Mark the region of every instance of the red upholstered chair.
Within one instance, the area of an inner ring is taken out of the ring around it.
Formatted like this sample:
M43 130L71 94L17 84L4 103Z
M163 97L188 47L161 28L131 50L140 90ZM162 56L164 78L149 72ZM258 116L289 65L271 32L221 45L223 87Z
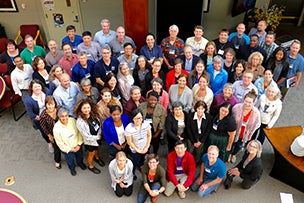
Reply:
M8 65L5 63L0 63L0 74L1 76L9 74L8 69Z
M0 70L0 97L0 113L1 113L7 109L11 108L12 110L14 120L17 121L27 112L24 109L17 117L14 106L19 102L22 101L20 96L16 94L15 93L12 87L12 85L10 75L6 74L8 72L8 68L7 65L5 64L6 66L2 66L2 68Z
M40 34L39 26L37 25L21 25L17 35L15 39L16 40L14 40L18 47L23 49L26 48L26 45L24 41L24 37L28 34L32 36L36 45L40 45L41 46L45 49L46 49L45 45L42 39L41 32ZM22 41L18 44L18 42L21 37Z
M0 38L0 53L4 52L5 50L6 52L7 47L6 46L6 42L7 38Z

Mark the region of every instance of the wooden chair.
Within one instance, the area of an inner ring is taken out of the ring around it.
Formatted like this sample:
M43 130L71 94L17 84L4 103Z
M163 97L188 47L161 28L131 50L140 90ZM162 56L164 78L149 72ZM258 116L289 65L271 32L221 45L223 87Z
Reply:
M0 113L1 113L7 109L11 108L12 110L14 120L17 121L27 112L25 110L17 116L16 113L14 106L21 101L21 96L15 93L12 87L11 79L10 75L6 74L8 71L8 67L6 63L0 70L0 95ZM6 70L5 68L6 66Z
M46 49L46 47L43 41L40 30L38 25L21 25L17 35L15 39L16 40L14 40L18 47L22 49L26 48L26 45L24 41L24 37L29 34L30 35L32 36L36 45L40 45L41 46L45 49ZM21 39L21 42L18 44L19 39Z

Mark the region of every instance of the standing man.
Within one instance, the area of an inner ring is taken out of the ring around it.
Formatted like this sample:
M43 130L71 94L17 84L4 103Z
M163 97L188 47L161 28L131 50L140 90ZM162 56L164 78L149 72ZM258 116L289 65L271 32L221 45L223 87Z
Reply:
M184 55L179 56L179 57L183 62L184 66L184 70L185 70L190 74L193 69L195 68L196 64L199 60L200 58L198 56L194 55L194 53L193 49L190 45L186 45L184 49Z
M212 145L208 147L208 152L202 156L202 161L200 169L199 177L197 179L193 184L191 188L193 191L197 192L200 197L204 197L208 195L212 192L216 190L225 176L226 171L226 167L224 163L221 159L218 158L219 152L218 146Z
M23 102L26 97L27 96L30 83L32 80L33 69L32 69L31 65L27 64L24 64L22 59L21 56L17 56L14 58L14 62L16 65L15 69L12 71L11 75L11 79L12 85L14 92L22 97L22 100Z
M70 43L71 44L73 53L75 53L76 55L77 46L84 41L82 41L82 37L80 35L76 35L76 30L75 26L71 25L68 25L66 28L67 36L62 39L62 45L66 43Z
M63 107L67 109L69 111L69 115L73 117L75 117L75 115L73 113L74 108L76 103L76 97L78 93L80 91L78 87L75 83L70 81L70 77L67 73L63 73L60 79L60 84L55 90L53 94L54 97L58 105Z
M229 35L229 31L226 29L222 29L219 33L219 38L215 39L216 40L213 40L216 45L217 55L220 55L222 58L224 55L224 50L228 48L233 48L234 50L234 45L230 42L228 40Z
M28 35L25 36L24 40L27 47L22 51L20 55L22 58L24 63L32 65L32 63L33 59L37 56L41 56L41 57L45 58L46 54L45 50L40 46L34 44L34 41L32 36L28 34Z
M193 182L195 173L196 167L195 161L193 155L189 152L187 150L185 143L184 143L180 140L175 143L175 150L169 153L167 159L167 178L168 182L164 193L167 197L171 196L174 192L177 187L179 197L183 200L186 196L185 192L187 191Z
M58 64L65 69L65 70L71 77L72 72L72 68L77 62L78 64L78 58L77 54L72 53L72 47L70 43L68 42L67 42L62 45L62 49L64 53L64 56L59 60Z
M96 62L100 59L100 51L101 49L100 45L96 42L92 41L92 37L91 32L87 31L84 31L82 35L83 42L77 46L77 53L81 52L85 52L87 55L88 59L90 59Z
M258 22L257 28L252 28L249 33L248 35L250 36L254 34L256 34L258 37L258 41L260 46L265 40L266 36L266 31L265 31L267 27L267 25L266 21L262 20Z
M64 56L64 55L63 51L58 49L57 44L55 40L49 40L48 45L49 50L50 50L47 54L45 58L46 61L48 65L52 67L54 65L58 64L60 59Z
M237 32L232 32L229 36L228 41L232 43L234 45L234 49L237 51L238 50L240 46L245 45L249 45L250 41L250 40L249 36L244 33L245 31L245 25L242 23L240 23L236 28Z
M123 47L124 47L124 53L117 58L120 63L122 62L126 62L127 63L129 68L133 71L133 70L135 67L136 61L138 57L139 56L133 53L134 51L133 45L131 43L127 42L128 43L125 43Z
M86 78L90 80L92 85L95 83L95 80L93 76L94 72L94 70L95 62L89 59L88 58L86 52L80 52L78 55L79 62L72 68L72 81L75 82L80 88L80 81L84 78Z
M237 53L237 57L238 59L242 59L246 61L247 61L251 53L255 52L256 51L260 52L263 56L263 61L264 63L267 55L265 50L260 46L259 47L258 36L255 34L254 34L250 36L250 44L248 45L244 45L240 46L239 51Z
M101 22L101 28L103 29L95 33L94 40L95 42L99 43L100 47L101 47L105 44L109 44L111 40L115 38L116 36L116 32L110 29L110 21L107 19L102 19Z
M133 40L129 37L125 35L125 28L123 26L119 26L116 31L116 37L111 40L109 44L112 50L114 58L115 57L117 57L123 54L123 45L128 42L132 44L135 52L136 48L136 46Z
M270 32L267 32L265 39L265 41L261 43L261 48L263 48L266 52L266 60L263 61L268 61L269 57L271 56L274 51L278 46L275 42L275 40L276 34L272 31L268 31ZM266 67L265 65L264 67Z
M194 36L187 38L186 42L184 43L187 45L191 45L189 46L193 47L194 55L198 56L198 57L204 52L206 44L208 43L208 41L207 39L203 37L204 31L204 30L203 26L199 25L196 25L194 28Z
M98 88L100 91L103 87L105 83L104 82L106 78L106 75L110 72L112 72L117 75L118 71L119 62L115 57L111 57L111 49L109 45L105 44L101 49L101 53L102 57L95 65L94 70L94 76L96 80L97 86L98 84Z

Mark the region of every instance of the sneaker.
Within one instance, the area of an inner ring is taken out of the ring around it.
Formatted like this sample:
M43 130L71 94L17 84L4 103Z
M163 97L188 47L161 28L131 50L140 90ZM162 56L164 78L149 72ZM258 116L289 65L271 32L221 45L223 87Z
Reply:
M232 155L231 158L231 163L235 163L236 161L236 155Z
M52 143L49 143L48 146L49 153L54 153L54 149Z
M178 192L178 195L180 199L185 199L186 197L186 196L185 192Z

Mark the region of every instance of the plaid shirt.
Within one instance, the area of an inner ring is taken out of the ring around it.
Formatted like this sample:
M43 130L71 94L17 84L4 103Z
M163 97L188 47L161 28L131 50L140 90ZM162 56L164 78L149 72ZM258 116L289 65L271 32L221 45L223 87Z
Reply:
M169 37L162 39L161 45L160 45L165 58L167 59L170 64L170 65L174 65L174 61L178 56L183 54L183 51L185 44L183 40L177 37L175 41L172 46L170 43L170 37Z
M274 41L271 45L268 46L265 42L264 40L261 44L261 47L265 50L267 55L266 60L268 60L271 55L278 46Z

